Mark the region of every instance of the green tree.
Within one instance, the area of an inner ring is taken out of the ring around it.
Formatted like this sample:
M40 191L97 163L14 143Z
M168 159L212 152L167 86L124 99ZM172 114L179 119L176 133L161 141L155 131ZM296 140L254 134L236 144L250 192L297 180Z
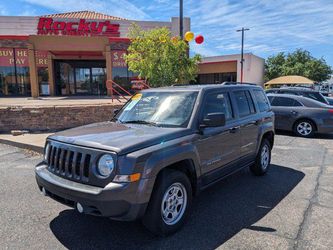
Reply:
M268 57L265 64L265 80L268 81L272 79L280 76L293 75L297 75L306 77L314 81L318 82L322 82L329 79L332 73L333 73L332 69L326 62L323 58L317 59L312 56L309 51L298 49L292 53L285 54L283 53L278 53L277 55Z
M129 36L131 40L131 44L128 48L128 55L124 57L130 70L134 72L139 73L139 77L146 79L151 87L169 86L176 83L183 84L195 79L201 57L198 54L191 58L188 55L189 46L186 42L176 37L171 38L171 34L168 28L162 28L152 29L147 31L143 30L138 25L131 25L129 32Z

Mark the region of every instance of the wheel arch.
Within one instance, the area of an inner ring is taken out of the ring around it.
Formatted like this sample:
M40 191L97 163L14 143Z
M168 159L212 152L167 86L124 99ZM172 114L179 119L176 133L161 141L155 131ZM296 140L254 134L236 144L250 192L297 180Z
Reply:
M268 131L264 133L262 137L261 142L265 139L267 139L269 141L271 148L272 149L274 145L274 137L275 135L273 131Z
M294 130L297 123L303 120L306 120L312 122L312 123L314 126L314 131L318 131L317 123L316 123L314 119L306 117L301 117L296 120L294 122L292 126L292 130Z
M164 168L159 171L156 178L160 178L158 177L163 174L163 170L164 171L167 169L169 169L182 172L183 173L189 178L191 185L193 193L194 194L196 194L198 190L198 178L193 160L191 159L184 159L177 162L176 162L164 167Z

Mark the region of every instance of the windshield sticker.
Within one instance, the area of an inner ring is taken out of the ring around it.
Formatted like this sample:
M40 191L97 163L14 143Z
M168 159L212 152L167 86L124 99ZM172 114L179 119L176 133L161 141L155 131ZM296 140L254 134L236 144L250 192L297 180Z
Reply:
M134 95L131 99L134 101L139 100L142 98L142 94L138 94Z
M124 110L127 111L133 110L131 109L135 107L134 106L138 103L140 99L134 99L133 101L133 98L129 104L128 104Z

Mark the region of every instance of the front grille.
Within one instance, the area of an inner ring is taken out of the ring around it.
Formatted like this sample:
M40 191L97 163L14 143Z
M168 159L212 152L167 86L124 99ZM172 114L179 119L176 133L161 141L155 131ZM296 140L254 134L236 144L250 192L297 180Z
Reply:
M90 171L89 171L91 164L92 158L90 154L83 152L77 151L76 149L72 149L68 147L63 147L58 144L49 144L47 155L48 155L47 163L49 171L57 175L62 176L67 179L71 179L75 181L82 182L89 182L89 177Z

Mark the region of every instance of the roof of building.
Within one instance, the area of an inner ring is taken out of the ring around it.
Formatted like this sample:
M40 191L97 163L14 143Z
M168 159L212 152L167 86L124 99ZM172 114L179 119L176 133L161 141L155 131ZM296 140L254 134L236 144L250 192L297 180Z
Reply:
M305 77L301 76L293 75L289 75L291 76L283 76L276 78L273 79L265 83L265 85L275 84L279 85L278 84L314 84L314 81L311 80Z
M45 15L41 17L61 18L76 19L92 19L111 20L126 20L125 18L117 17L105 14L92 11L86 11L79 11L62 13Z

